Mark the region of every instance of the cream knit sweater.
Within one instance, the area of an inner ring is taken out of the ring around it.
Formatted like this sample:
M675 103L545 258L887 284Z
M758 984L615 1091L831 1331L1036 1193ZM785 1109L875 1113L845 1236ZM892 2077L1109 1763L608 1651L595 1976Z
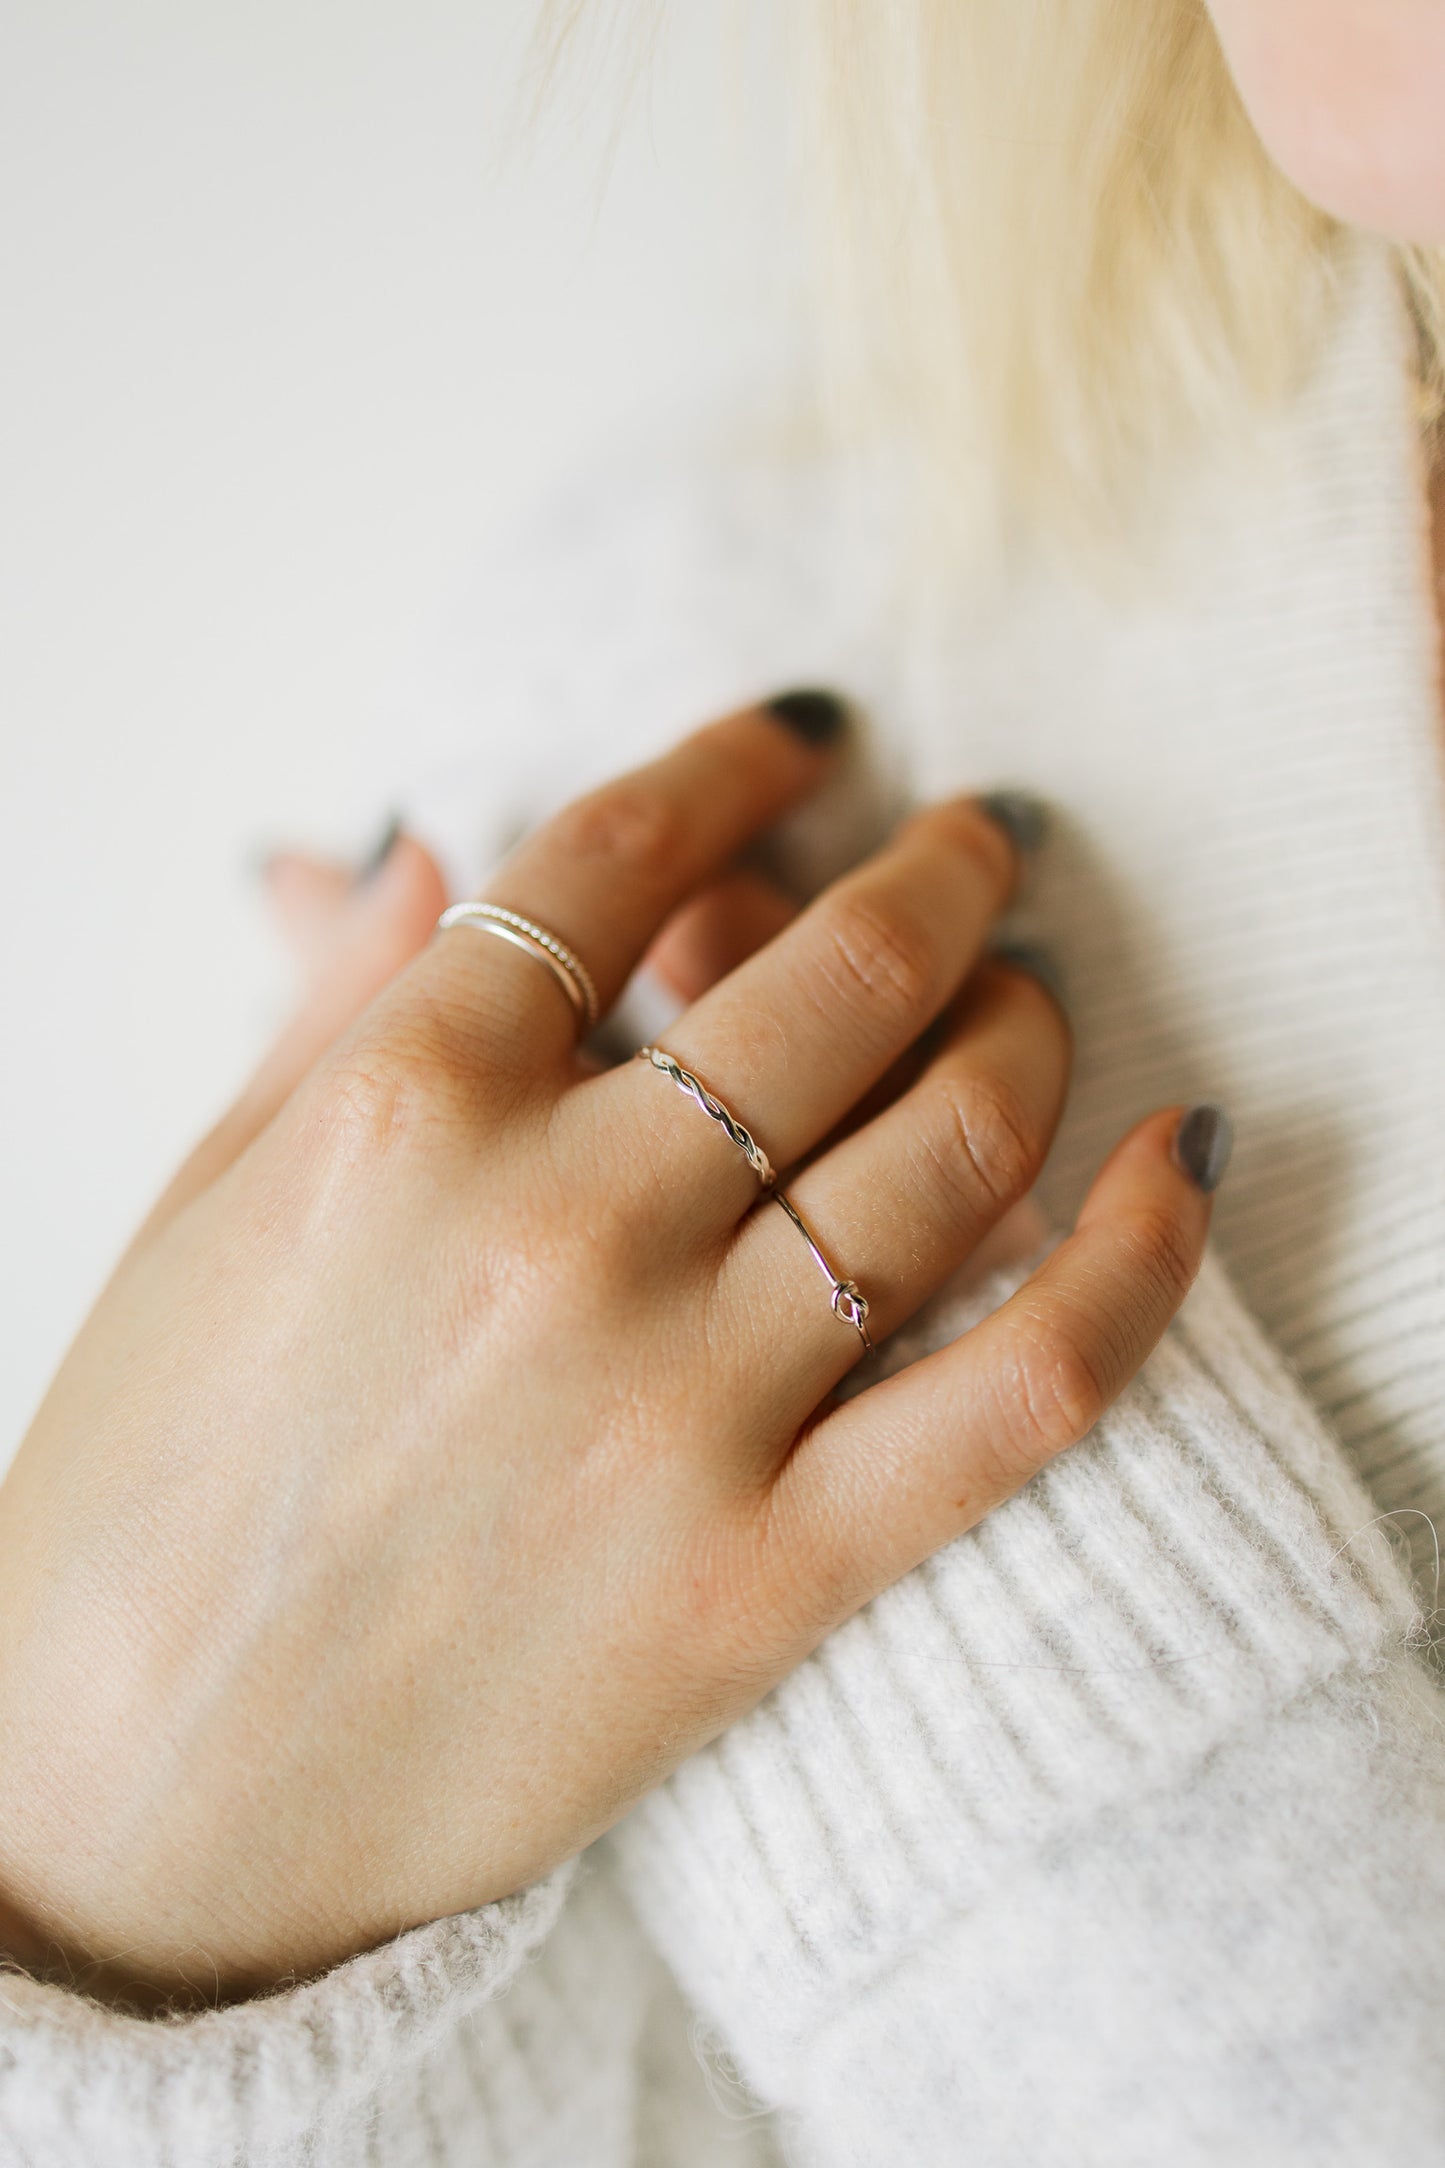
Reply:
M468 637L426 697L455 704L459 765L417 795L413 816L470 883L512 828L701 715L790 682L821 679L854 693L877 727L872 762L784 840L788 869L807 886L856 853L905 796L1006 781L1039 789L1061 816L1022 917L1062 955L1079 1037L1078 1083L1042 1192L1063 1218L1104 1148L1135 1114L1168 1097L1221 1096L1240 1128L1211 1261L1177 1325L1109 1419L1022 1494L848 1623L756 1711L691 1761L580 1862L508 1902L419 1929L303 1988L176 2022L123 2019L13 1971L0 1977L0 2162L202 2168L347 2164L671 2168L775 2162L988 2168L1350 2168L1445 2159L1445 1700L1420 1653L1435 1592L1428 1514L1445 1508L1445 801L1421 480L1406 398L1407 323L1383 247L1361 239L1319 370L1248 475L1189 475L1149 594L1108 602L1041 563L1016 566L1001 591L904 593L887 507L859 508L827 472L694 474L617 510L570 506L491 578ZM961 1328L1010 1283L940 1300L885 1355L896 1364ZM1412 1589L1380 1511L1411 1514L1426 1575Z

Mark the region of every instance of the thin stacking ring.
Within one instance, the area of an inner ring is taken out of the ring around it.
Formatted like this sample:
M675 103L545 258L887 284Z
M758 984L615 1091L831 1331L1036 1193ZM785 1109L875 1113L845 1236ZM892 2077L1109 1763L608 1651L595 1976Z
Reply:
M556 936L537 923L494 904L466 900L449 907L438 920L438 931L463 923L507 941L546 966L563 989L576 1014L583 1034L598 1023L600 1008L594 981L580 959Z
M804 1238L815 1260L828 1280L832 1291L831 1305L834 1315L857 1330L865 1351L871 1354L875 1349L866 1325L870 1304L853 1281L837 1275L787 1194L782 1189L774 1189L773 1200L782 1207Z
M637 1050L636 1058L646 1060L695 1102L704 1113L723 1130L730 1140L742 1153L765 1190L771 1190L776 1180L775 1172L765 1153L747 1128L737 1121L724 1104L708 1091L696 1075L682 1067L675 1058L660 1047L645 1045Z

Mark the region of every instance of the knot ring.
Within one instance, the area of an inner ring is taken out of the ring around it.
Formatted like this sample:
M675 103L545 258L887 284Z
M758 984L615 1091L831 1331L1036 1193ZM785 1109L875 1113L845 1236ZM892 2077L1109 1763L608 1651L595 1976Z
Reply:
M836 1273L786 1192L778 1188L773 1193L774 1201L782 1207L804 1238L816 1262L829 1282L831 1290L831 1308L834 1315L857 1331L866 1353L874 1353L874 1345L867 1327L870 1305L853 1280L841 1277Z

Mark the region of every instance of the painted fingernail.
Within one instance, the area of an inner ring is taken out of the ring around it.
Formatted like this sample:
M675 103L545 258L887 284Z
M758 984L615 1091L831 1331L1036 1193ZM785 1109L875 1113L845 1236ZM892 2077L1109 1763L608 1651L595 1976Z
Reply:
M1015 790L1001 790L984 795L979 802L984 813L1004 830L1019 851L1029 854L1037 850L1045 840L1049 824L1048 809L1043 801L1027 792Z
M385 825L372 846L363 856L354 875L353 886L361 887L376 877L389 858L402 832L402 821L398 814L393 813L388 818Z
M1211 1193L1217 1188L1228 1166L1233 1146L1233 1131L1229 1118L1222 1108L1211 1104L1201 1104L1192 1108L1182 1117L1174 1138L1173 1153L1176 1163L1202 1192Z
M842 735L847 723L847 707L839 697L823 689L803 688L784 692L765 702L766 710L807 744L820 747L832 744Z
M993 958L1009 967L1025 972L1039 981L1051 995L1061 1008L1068 1009L1066 981L1060 964L1050 951L1034 944L1002 942L995 945L989 952Z

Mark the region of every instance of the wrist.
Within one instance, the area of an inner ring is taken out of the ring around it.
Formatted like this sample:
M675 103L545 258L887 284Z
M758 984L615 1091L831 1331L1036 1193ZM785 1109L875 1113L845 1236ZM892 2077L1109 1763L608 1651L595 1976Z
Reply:
M87 1758L68 1749L49 1694L18 1696L13 1678L0 1706L0 1956L38 1980L66 1986L102 2003L139 2012L236 1998L269 1983L247 1960L238 1905L198 1906L195 1894L207 1869L199 1847L167 1833L170 1817L140 1754L132 1754L127 1768L113 1751ZM216 1874L217 1886L235 1890L235 1878ZM277 1977L291 1969L284 1961L274 1968Z

